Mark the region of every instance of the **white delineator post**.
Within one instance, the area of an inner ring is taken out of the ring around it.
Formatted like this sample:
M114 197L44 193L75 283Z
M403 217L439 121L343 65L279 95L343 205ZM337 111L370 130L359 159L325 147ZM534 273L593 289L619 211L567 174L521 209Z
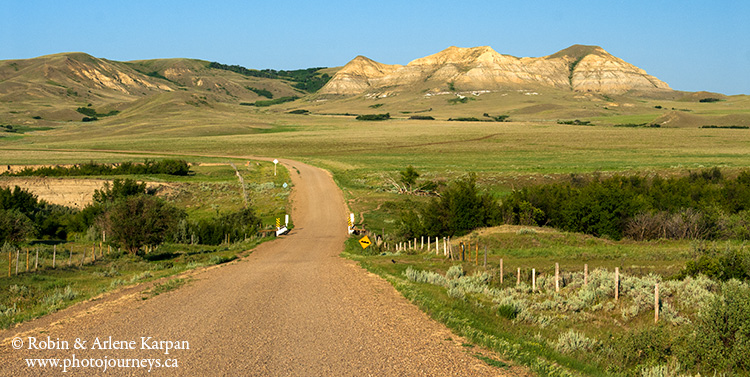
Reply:
M279 161L276 159L273 160L274 166L274 176L278 175L277 174L277 165Z
M535 277L535 268L533 268L532 271L532 292L535 292L536 288Z

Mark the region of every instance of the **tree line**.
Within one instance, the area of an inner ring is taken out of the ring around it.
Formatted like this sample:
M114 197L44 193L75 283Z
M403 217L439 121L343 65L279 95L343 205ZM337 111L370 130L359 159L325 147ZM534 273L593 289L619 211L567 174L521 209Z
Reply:
M237 240L256 233L261 228L261 221L250 207L208 219L190 220L185 212L155 195L155 191L132 179L115 179L112 184L106 183L102 189L95 191L92 203L81 210L50 204L40 200L33 194L19 187L0 189L0 243L17 244L33 238L66 240L71 233L81 233L96 238L104 232L108 244L121 248L136 255L143 246L155 246L165 242L188 243L200 243L206 245L219 245L228 239Z
M750 172L744 171L733 178L725 176L719 168L690 173L683 177L647 177L639 175L617 175L607 178L596 175L589 177L571 175L567 181L528 187L513 192L500 200L480 191L476 186L476 178L473 174L450 183L435 197L425 204L412 206L401 213L400 234L406 238L417 236L461 235L479 227L507 224L553 227L563 231L578 232L618 240L624 237L639 240L666 238L675 239L750 239Z
M732 178L727 177L717 168L691 173L687 176L671 178L615 175L609 178L571 176L569 181L529 187L512 193L502 201L500 208L504 222L510 224L551 226L566 231L579 232L617 240L626 237L638 240L663 238L682 239L750 239L750 172L745 171Z
M279 79L288 80L294 82L293 87L311 93L317 92L321 88L330 80L331 76L325 73L320 75L318 71L326 67L321 67L293 70L282 70L266 69L260 70L250 69L237 65L228 65L215 62L211 62L208 66L209 68L225 70L241 74L247 76L274 79Z
M69 167L61 166L39 167L27 167L20 171L14 173L9 171L2 173L2 175L17 176L45 176L49 177L70 176L96 176L144 174L162 174L180 176L186 176L190 173L189 165L186 160L169 159L158 161L146 159L142 164L130 162L126 162L118 164L102 164L94 162L73 165Z

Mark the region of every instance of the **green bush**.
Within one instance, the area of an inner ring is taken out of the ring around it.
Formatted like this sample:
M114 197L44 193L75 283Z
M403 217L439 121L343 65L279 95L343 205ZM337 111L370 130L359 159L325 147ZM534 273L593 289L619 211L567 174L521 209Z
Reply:
M248 86L246 86L247 89L257 94L257 95L265 97L271 99L273 98L273 94L269 90L256 88Z
M695 324L694 330L687 342L686 348L681 351L680 360L693 363L707 374L717 372L725 372L729 373L750 370L750 313L750 286L736 280L732 280L723 284L722 291L723 295L717 296L701 314Z
M448 103L453 104L460 104L458 103L464 104L471 100L476 100L473 98L467 97L461 96L463 97L459 97L448 99Z
M435 120L435 118L431 116L417 115L412 115L414 116L410 116L409 119L416 120Z
M676 334L676 331L666 325L661 324L657 326L650 326L640 329L636 329L615 339L615 345L614 349L617 350L614 356L620 364L629 367L634 367L640 365L651 365L667 363L673 354L673 346L674 340L672 334Z
M750 129L750 126L738 126L736 125L724 126L708 125L704 125L699 128L706 129Z
M685 268L678 273L677 278L682 279L688 276L694 277L701 274L713 279L724 281L732 279L750 279L750 251L740 248L733 248L729 247L722 251L714 249L703 249L697 259L687 261Z
M300 97L297 96L288 96L284 97L281 97L276 99L257 101L249 105L251 106L262 107L266 107L270 106L294 101Z
M402 212L399 229L401 236L408 238L420 236L431 236L462 235L475 228L496 225L500 223L501 219L500 209L496 201L491 195L480 193L476 185L476 177L473 173L465 178L457 180L448 185L441 193L439 198L433 198L429 203Z
M390 114L388 113L384 113L386 114L363 114L356 117L356 120L367 121L381 121L390 119Z
M577 120L567 121L560 121L556 122L559 124L574 125L592 125L590 121L583 121L576 119Z
M261 226L261 221L255 214L252 208L246 208L239 211L223 215L217 218L185 223L184 238L177 241L182 242L186 242L190 239L190 235L193 235L199 243L206 245L218 245L224 243L227 237L231 240L240 240L247 236L256 234Z
M98 117L102 117L113 116L121 113L117 110L112 110L107 113L98 113L94 108L88 107L80 107L75 110L82 114L88 116L85 119L97 120Z
M44 238L66 239L67 234L66 226L77 216L77 210L57 205L53 205L37 199L34 194L17 186L12 189L8 188L0 189L0 242L18 243L32 236L40 236Z
M183 212L155 196L141 194L129 196L116 202L104 212L105 228L110 242L125 249L132 254L136 254L142 246L155 246L161 244L167 237L175 231L179 220L185 216Z
M492 116L487 113L482 114L486 117L488 117L497 122L505 122L509 117L509 115L506 115Z
M519 312L518 308L514 305L508 304L501 304L503 305L499 305L497 311L498 311L498 315L505 318L510 320L514 320L517 316Z

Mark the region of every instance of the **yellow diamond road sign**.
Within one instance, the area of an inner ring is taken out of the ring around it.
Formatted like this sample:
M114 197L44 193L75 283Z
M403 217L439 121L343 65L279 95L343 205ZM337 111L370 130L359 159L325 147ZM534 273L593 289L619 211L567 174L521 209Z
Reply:
M368 236L365 236L359 240L359 242L361 245L363 249L365 249L372 244Z

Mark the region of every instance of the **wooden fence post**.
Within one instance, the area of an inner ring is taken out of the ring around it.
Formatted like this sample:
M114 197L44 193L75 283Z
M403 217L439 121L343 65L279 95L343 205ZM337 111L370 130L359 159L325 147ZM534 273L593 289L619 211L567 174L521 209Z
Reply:
M68 266L71 266L72 264L73 249L72 244L69 249L69 257Z
M517 286L520 285L520 277L521 275L520 266L517 270L517 284L516 284Z
M615 300L618 301L619 299L619 267L615 267Z
M536 288L536 277L535 268L533 268L532 271L532 292L535 292Z
M83 247L83 251L81 260L80 264L82 267L85 261L85 253L86 249L87 248Z
M424 236L421 236L420 249L421 250L425 249L424 248Z
M485 244L484 253L484 267L486 270L487 266L487 247Z
M659 315L659 296L658 283L656 283L655 286L655 323L658 323Z
M559 263L556 262L555 265L555 288L556 292L559 292Z
M56 263L56 245L54 245L53 248L53 260L52 267L54 270Z
M500 261L500 280L501 286L503 283L503 278L504 280L503 274L504 276L503 267L503 258L501 258Z
M9 249L8 254L8 263L9 261L8 268L8 277L10 278L12 274L12 253Z
M588 281L588 266L586 263L584 266L584 285L587 285Z
M34 271L38 271L39 252L39 248L36 248L35 264Z
M478 266L478 242L475 246L475 265ZM485 263L485 268L486 266L486 262ZM486 260L486 258L484 259Z
M26 270L28 273L29 269L29 250L27 247L26 252Z
M17 250L16 261L16 269L15 274L18 275L19 263L19 259L20 249Z

